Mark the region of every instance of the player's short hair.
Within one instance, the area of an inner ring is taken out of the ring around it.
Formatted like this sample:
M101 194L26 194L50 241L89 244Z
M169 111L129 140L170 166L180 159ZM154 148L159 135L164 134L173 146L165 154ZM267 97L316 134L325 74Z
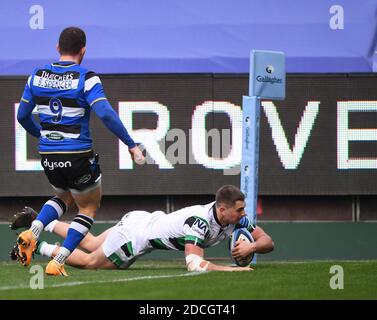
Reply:
M63 30L60 35L59 40L59 44L60 54L78 54L82 48L86 46L86 36L85 32L81 29L77 27L68 27Z
M235 205L236 201L244 201L245 197L244 195L238 187L231 185L223 185L216 193L216 205L224 204L228 207L232 207Z

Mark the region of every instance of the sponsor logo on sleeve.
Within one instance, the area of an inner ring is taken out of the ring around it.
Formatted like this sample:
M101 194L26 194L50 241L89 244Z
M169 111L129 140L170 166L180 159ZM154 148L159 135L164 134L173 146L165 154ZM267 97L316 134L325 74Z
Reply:
M197 218L193 224L191 228L192 230L204 238L208 231L208 226L206 222L204 220Z

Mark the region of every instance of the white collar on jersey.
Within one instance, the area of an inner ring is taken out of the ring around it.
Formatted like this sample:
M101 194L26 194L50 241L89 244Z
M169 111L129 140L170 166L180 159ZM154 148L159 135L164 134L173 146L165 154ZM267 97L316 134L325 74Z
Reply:
M63 67L70 67L76 65L77 65L77 63L73 61L59 61L55 62L51 64L52 66Z
M212 215L213 218L220 228L223 229L227 227L229 225L227 225L223 227L218 219L216 211L216 203L214 203L211 209Z

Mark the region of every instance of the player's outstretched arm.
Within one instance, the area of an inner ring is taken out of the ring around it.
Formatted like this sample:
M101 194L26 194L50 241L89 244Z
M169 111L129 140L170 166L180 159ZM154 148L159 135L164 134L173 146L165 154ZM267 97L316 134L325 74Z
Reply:
M39 124L35 121L32 115L32 112L36 105L31 90L31 82L32 76L29 76L22 95L18 110L17 117L18 122L21 124L28 133L37 138L39 138L41 134L40 133L41 128Z
M137 164L142 164L144 161L144 157L142 153L138 147L130 136L127 130L120 119L118 115L111 106L107 100L100 100L93 104L92 108L96 114L102 121L109 130L120 139L123 143L127 145L132 158Z
M233 267L218 265L210 262L203 259L204 254L204 250L198 246L191 244L185 244L185 250L186 264L188 271L204 272L205 271L226 271L230 272L237 271L250 271L254 269L247 267Z
M41 126L35 121L32 115L32 112L36 105L32 102L27 102L23 100L21 100L18 110L17 116L17 120L28 133L37 138L39 138L41 134L40 133Z
M274 243L272 239L261 227L258 226L257 225L252 233L252 235L255 241L254 244L254 249L256 253L268 253L274 250Z

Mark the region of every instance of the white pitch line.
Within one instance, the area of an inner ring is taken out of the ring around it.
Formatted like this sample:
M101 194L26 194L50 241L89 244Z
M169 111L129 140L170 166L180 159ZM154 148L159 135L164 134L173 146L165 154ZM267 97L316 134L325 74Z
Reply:
M192 272L190 273L181 274L173 275L147 276L142 276L130 278L116 279L111 280L93 281L85 281L69 282L49 285L44 287L45 288L68 287L72 286L76 286L90 284L113 283L123 282L127 282L143 280L150 280L159 279L172 278L183 277L194 276L202 274L207 272ZM0 287L0 291L12 290L19 289L30 289L30 286L4 286Z

